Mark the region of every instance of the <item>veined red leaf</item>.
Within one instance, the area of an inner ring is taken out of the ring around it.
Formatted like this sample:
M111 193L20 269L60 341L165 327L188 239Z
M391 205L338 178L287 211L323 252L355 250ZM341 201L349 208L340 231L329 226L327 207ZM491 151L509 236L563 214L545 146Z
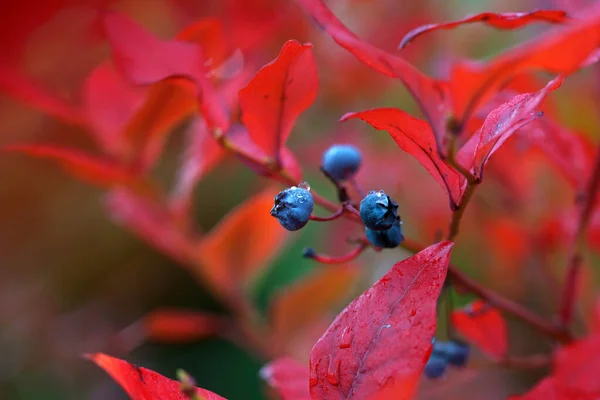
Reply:
M312 45L308 44L302 45L296 41L290 40L284 44L279 55L275 60L261 68L247 86L239 91L239 102L242 114L241 118L249 133L250 137L266 154L277 162L281 164L280 153L281 149L288 138L298 116L312 104L316 98L318 86L317 70L312 51Z
M493 110L486 118L481 128L462 146L457 155L457 159L464 167L468 169L477 177L481 178L483 174L483 169L488 159L512 134L525 125L542 115L534 111L549 92L557 89L562 83L565 76L561 75L551 81L542 89L536 93L529 93L516 96L510 101Z
M508 337L506 321L498 311L480 300L477 300L465 309L457 310L452 314L452 323L459 333L484 352L496 359L501 359L506 355L508 348Z
M180 382L168 378L154 371L131 364L123 360L112 357L102 353L97 353L93 354L86 354L85 357L92 361L109 374L119 384L132 400L187 400L190 398L186 394L182 393ZM196 394L206 400L225 400L224 398L204 389L197 388Z
M92 71L85 81L82 92L84 109L93 134L100 147L110 154L120 159L126 159L129 147L122 134L126 125L144 103L144 99L148 88L137 87L125 80L123 76L116 72L112 64L107 62L99 65Z
M251 198L232 211L213 228L210 233L201 238L197 250L198 258L213 284L225 290L239 290L240 286L248 283L258 272L262 268L266 266L267 261L275 255L285 242L287 235L282 233L279 223L268 212L273 204L273 199L277 191L273 190L266 190ZM232 252L232 244L236 246Z
M219 315L195 311L189 311L177 309L159 309L146 314L143 318L142 322L145 338L163 342L174 342L178 343L185 342L194 341L217 335L224 332L228 326L226 318Z
M143 184L141 177L133 172L125 169L114 162L110 160L103 159L80 151L75 149L59 147L50 145L15 145L6 147L1 150L6 151L22 153L33 157L49 159L54 161L72 175L86 182L104 187Z
M441 158L437 150L434 135L428 123L412 116L399 109L393 108L380 108L354 113L345 114L340 121L358 118L368 123L378 130L385 130L389 133L400 148L417 159L423 166L446 191L454 203L458 203L464 187L464 179Z
M358 270L351 265L333 265L326 268L318 269L307 277L291 285L280 290L272 301L269 310L269 318L272 331L279 345L284 346L300 331L316 321L328 312L332 311L349 292L358 275Z
M472 23L481 22L492 27L505 30L516 29L531 23L537 22L562 23L568 20L567 12L559 10L534 10L527 12L516 12L496 13L486 12L468 16L462 19L443 23L423 25L412 30L405 35L398 47L402 49L420 35L442 29L453 29L459 26Z
M176 185L173 192L171 201L173 209L181 211L185 210L190 206L192 194L197 182L217 164L222 158L225 153L224 149L215 139L209 131L205 120L201 118L196 118L192 123L186 137L186 144L182 164L179 169L177 174Z
M113 60L123 74L133 82L140 85L148 85L172 77L185 77L199 83L204 75L201 51L197 45L177 40L161 40L156 37L125 15L110 11L105 18L105 27L107 36L113 51Z
M465 62L454 64L451 74L451 87L454 115L463 123L468 120L478 106L485 103L510 76L528 70L542 70L554 73L568 73L579 68L587 63L588 57L595 51L600 40L600 4L595 4L582 11L580 15L574 15L573 22L557 28L523 44L509 50L485 63Z
M436 303L447 272L453 242L440 242L398 263L368 290L355 300L340 314L313 348L310 359L310 390L313 399L366 399L378 394L380 390L393 388L397 400L410 399L414 393L421 374L431 352L431 341L436 329Z
M167 206L154 199L141 196L131 191L122 189L111 191L105 199L105 204L111 217L120 225L124 226L150 245L173 259L179 261L185 268L194 265L193 255L195 250L193 244L195 239L182 227L180 221L171 213Z
M450 106L449 99L449 88L446 82L435 80L425 75L400 56L394 55L363 41L352 32L329 10L322 0L295 0L306 11L316 24L328 34L338 44L367 66L386 76L400 79L414 97L430 124L435 135L438 150L442 149L441 142L445 133L448 114Z
M277 392L282 400L309 400L310 396L308 382L309 372L308 367L289 357L284 357L275 360L264 366L260 371L261 378L272 388Z
M50 116L71 124L81 125L85 122L84 117L80 109L76 106L43 88L40 84L16 70L8 67L4 65L0 65L0 90L31 107Z

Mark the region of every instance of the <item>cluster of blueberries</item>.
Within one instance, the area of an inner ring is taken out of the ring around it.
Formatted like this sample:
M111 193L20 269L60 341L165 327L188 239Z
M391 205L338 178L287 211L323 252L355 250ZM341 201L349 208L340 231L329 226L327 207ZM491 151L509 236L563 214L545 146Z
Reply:
M359 213L365 228L366 237L373 246L380 248L393 248L398 246L404 239L402 232L402 222L398 214L398 204L382 191L370 191L360 202ZM308 189L301 185L287 188L274 197L274 205L270 212L284 228L290 231L295 231L301 229L308 223L314 208L314 202L313 197ZM352 145L333 145L323 154L321 170L339 188L340 184L353 178L359 169L362 157L360 151ZM469 353L469 348L467 344L456 341L441 342L434 339L432 353L425 367L424 372L427 377L432 379L441 377L445 372L448 364L461 367L466 364Z
M370 191L362 200L360 204L360 216L365 227L366 236L372 245L381 248L393 248L399 245L404 239L402 232L402 222L398 214L398 204L394 201L383 191ZM303 187L293 186L281 192L275 196L274 203L271 213L285 229L292 231L298 230L305 226L309 220L314 208L314 202L310 191ZM362 157L360 151L353 145L333 145L325 152L322 159L322 171L337 185L354 177L360 167Z
M459 367L464 367L467 363L470 351L469 345L460 341L452 340L447 342L439 341L434 338L432 342L433 346L432 352L429 359L424 368L424 373L428 378L433 379L442 377L445 372L448 364Z

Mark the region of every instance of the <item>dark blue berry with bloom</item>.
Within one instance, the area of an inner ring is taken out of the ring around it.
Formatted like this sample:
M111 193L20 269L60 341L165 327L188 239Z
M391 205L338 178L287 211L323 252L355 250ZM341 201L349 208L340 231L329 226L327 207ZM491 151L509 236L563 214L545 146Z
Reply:
M398 246L404 239L402 232L402 223L398 217L396 221L389 229L385 230L372 230L368 228L365 228L366 236L372 245L382 248L393 248Z
M449 363L456 366L462 367L466 365L470 354L470 346L466 343L461 342L457 341L449 341L445 347L446 357Z
M445 373L448 362L444 357L439 355L432 352L430 357L425 366L424 371L425 376L431 379L441 378Z
M333 145L323 154L322 163L322 169L332 178L337 181L342 181L352 178L360 168L362 157L360 151L355 146L349 145Z
M312 213L314 206L314 201L310 192L303 188L294 186L286 189L275 196L274 201L274 205L269 213L277 219L284 228L290 231L295 231L300 229L306 225Z
M365 227L371 230L388 230L397 222L397 216L398 204L393 201L390 197L386 195L384 191L370 191L366 197L360 202L360 216Z

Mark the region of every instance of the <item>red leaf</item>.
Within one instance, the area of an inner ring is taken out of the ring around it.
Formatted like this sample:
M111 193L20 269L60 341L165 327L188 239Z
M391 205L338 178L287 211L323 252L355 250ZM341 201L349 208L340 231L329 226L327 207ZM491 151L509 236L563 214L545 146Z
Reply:
M436 24L429 24L418 27L412 30L405 35L398 47L402 49L420 35L441 29L453 29L461 25L480 22L495 28L507 30L519 28L530 23L538 22L561 23L567 21L568 17L565 11L557 10L534 10L527 12L518 12L496 13L486 12L474 15L471 15L459 20Z
M242 121L248 130L251 139L270 157L280 163L280 151L288 138L298 116L313 103L317 95L318 81L316 66L312 51L312 45L308 44L302 45L296 41L290 40L284 44L279 55L275 60L261 68L247 86L239 91L239 102L242 114Z
M129 151L128 145L122 135L123 129L143 104L147 89L133 86L125 80L123 76L116 72L112 64L107 62L100 65L93 70L87 78L84 84L82 93L85 112L97 141L102 149L120 159L124 159Z
M548 83L545 87L536 93L529 93L516 96L510 101L493 110L486 118L482 126L462 147L457 154L457 160L477 177L482 177L483 169L489 158L512 134L525 125L542 115L534 112L542 100L552 91L557 89L562 83L565 76L561 75Z
M174 76L185 77L199 83L203 78L203 64L200 49L197 45L176 40L168 40L164 41L157 38L126 16L112 11L105 16L105 27L108 38L113 51L113 60L125 76L137 84L142 85L148 85Z
M175 309L159 309L151 312L144 316L143 321L143 327L146 338L164 342L185 342L194 341L217 335L225 330L226 326L226 321L222 316L200 312Z
M380 108L354 113L345 114L340 121L344 121L355 118L359 118L379 130L385 130L389 133L400 148L417 159L423 166L446 191L452 200L457 204L464 186L464 179L441 158L437 150L433 133L428 123L412 116L399 109L393 108Z
M56 162L69 173L78 178L86 182L104 187L124 185L134 185L141 184L141 178L132 172L128 171L108 160L102 159L85 153L78 150L47 145L15 145L2 148L3 151L19 152L33 157L49 159Z
M506 322L500 313L496 309L492 308L480 300L477 300L467 308L460 310L456 310L452 315L452 323L459 333L483 351L496 359L502 359L506 354L508 349L507 328Z
M293 359L288 357L284 357L275 360L264 366L260 371L260 375L267 383L271 387L278 393L282 400L309 400L310 396L308 382L309 371L306 366Z
M453 242L442 242L431 246L409 258L398 263L368 290L355 300L340 314L313 348L310 359L310 391L313 399L365 399L377 394L382 388L395 387L396 399L402 400L411 398L415 391L419 378L431 351L431 340L436 330L436 302L445 278Z
M416 100L432 127L439 148L441 148L440 143L445 133L447 116L450 105L448 87L446 83L432 79L419 71L403 58L389 53L363 41L347 28L327 7L322 0L296 0L305 10L319 27L331 36L333 40L367 66L389 77L400 79Z
M117 381L132 400L186 400L190 398L181 392L180 386L180 382L170 379L151 370L133 365L125 361L111 357L102 353L86 354L85 357L91 360L104 370L116 381ZM204 389L197 388L197 395L206 400L224 400L224 398Z
M15 98L29 106L53 117L71 124L84 124L84 119L81 111L76 106L61 98L51 93L30 78L11 68L4 65L0 65L0 90Z
M207 18L195 22L187 26L177 34L176 38L180 40L186 41L198 44L201 46L205 60L210 62L210 66L214 67L223 62L229 54L231 49L224 31L221 21L215 18Z
M485 103L509 77L523 71L535 69L547 71L553 73L568 73L585 65L586 60L597 47L600 37L600 4L595 4L580 14L574 17L575 22L568 24L564 27L559 27L519 46L513 48L485 63L464 62L455 64L451 74L451 88L454 114L462 122L467 121L477 106Z

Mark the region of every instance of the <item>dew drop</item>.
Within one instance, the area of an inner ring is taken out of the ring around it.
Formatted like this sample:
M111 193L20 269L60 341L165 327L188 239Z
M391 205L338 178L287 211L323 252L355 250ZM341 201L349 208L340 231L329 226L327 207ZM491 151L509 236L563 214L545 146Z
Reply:
M343 332L342 333L340 342L339 347L341 349L345 349L350 348L353 340L353 336L352 329L349 327L345 327Z
M327 379L330 384L336 386L339 384L340 376L341 359L340 361L338 358L338 360L334 362L330 362L327 373Z
M300 183L299 182L298 187L304 189L308 191L310 191L310 186L308 182L304 181Z
M383 328L387 329L391 328L391 324L386 324L388 325L384 325Z
M310 369L309 379L309 383L310 387L313 387L317 385L319 381L317 372L321 360L319 359L316 363L314 367Z
M376 193L376 191L372 190L371 190L366 194L371 195L372 195Z
M415 316L416 314L416 309L411 309L410 313L408 314L411 316Z

